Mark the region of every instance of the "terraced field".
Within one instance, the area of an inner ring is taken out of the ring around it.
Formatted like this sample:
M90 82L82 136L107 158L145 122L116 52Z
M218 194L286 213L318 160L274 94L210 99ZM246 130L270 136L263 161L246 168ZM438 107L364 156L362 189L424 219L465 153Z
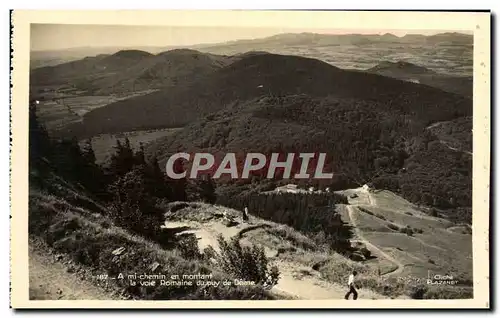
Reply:
M413 276L425 279L430 273L443 275L449 274L467 281L472 280L472 239L470 228L466 225L457 225L447 220L427 215L414 205L393 193L389 191L375 191L362 186L362 188L339 191L349 197L349 205L340 205L340 212L344 220L354 226L357 239L366 243L369 249L377 251L396 266L393 273L399 276Z

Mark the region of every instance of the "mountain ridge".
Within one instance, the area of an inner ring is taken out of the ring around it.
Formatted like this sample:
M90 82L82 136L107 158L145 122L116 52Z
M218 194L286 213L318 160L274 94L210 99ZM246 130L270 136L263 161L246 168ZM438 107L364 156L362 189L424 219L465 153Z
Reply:
M346 34L342 35L305 32L303 33L283 33L261 38L228 41L215 43L206 43L183 46L170 45L158 46L116 47L118 46L98 47L92 47L88 46L67 48L56 50L32 50L30 55L31 67L34 68L57 65L62 63L84 58L88 56L95 56L101 54L113 54L121 50L131 50L136 49L148 52L154 54L178 48L201 49L221 48L229 45L252 44L258 44L275 39L279 39L286 35L292 40L298 35L319 38L327 38L357 36L353 34ZM358 34L358 38L363 38L365 42L368 39L373 42L387 40L405 43L416 41L423 44L426 39L433 43L449 42L450 38L455 38L460 42L467 44L472 45L474 36L458 32L452 33L440 33L435 35L407 34L405 36L399 37L391 33L379 34ZM242 49L241 51L247 51L252 49Z
M166 51L154 54L138 50L122 50L110 55L100 55L57 65L33 69L30 76L32 86L63 85L70 85L79 89L95 95L108 95L114 93L145 90L163 87L173 84L177 81L186 80L198 74L202 75L218 68L230 62L229 58L212 54L199 52L194 50L181 49Z
M404 105L405 98L415 100L431 100L435 98L448 99L452 96L434 88L401 81L375 74L344 70L322 61L303 57L273 54L257 54L244 57L196 80L146 95L132 98L114 103L92 111L84 115L83 123L72 127L73 131L83 129L85 135L141 129L165 127L180 127L198 118L220 110L234 102L243 102L257 97L302 94L318 97L334 96L387 102L396 105ZM71 133L67 130L64 134Z

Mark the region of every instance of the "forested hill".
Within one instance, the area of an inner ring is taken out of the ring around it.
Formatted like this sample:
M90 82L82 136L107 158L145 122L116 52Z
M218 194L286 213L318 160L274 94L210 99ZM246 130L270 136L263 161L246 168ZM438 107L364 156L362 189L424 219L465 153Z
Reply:
M183 82L168 89L114 103L87 113L84 117L83 122L72 126L61 134L87 136L103 133L162 127L180 127L209 114L220 110L233 103L244 103L257 97L282 96L301 94L317 98L334 97L378 103L383 111L396 112L419 117L420 122L430 123L436 120L445 120L469 114L471 110L471 103L469 99L453 95L431 87L402 81L382 76L355 71L342 70L319 60L302 57L260 53L245 57L193 82Z
M329 187L339 188L355 184L371 183L375 186L396 191L411 201L436 207L463 220L470 219L472 157L463 153L451 150L439 141L435 135L426 128L429 124L469 116L473 110L471 100L426 86L392 79L376 75L345 71L305 59L307 63L317 63L316 68L309 64L304 69L303 81L310 85L301 86L302 92L282 89L294 80L283 77L274 77L275 71L296 65L295 69L300 72L302 58L271 55L261 55L245 59L217 72L218 76L225 74L228 79L235 71L241 80L231 84L232 91L212 91L212 96L235 96L246 87L270 87L269 93L251 98L251 94L230 103L223 109L197 120L175 134L155 141L145 150L159 158L162 167L170 154L180 151L204 151L215 153L256 151L265 153L276 152L324 152L328 154L328 168L332 168L336 175Z

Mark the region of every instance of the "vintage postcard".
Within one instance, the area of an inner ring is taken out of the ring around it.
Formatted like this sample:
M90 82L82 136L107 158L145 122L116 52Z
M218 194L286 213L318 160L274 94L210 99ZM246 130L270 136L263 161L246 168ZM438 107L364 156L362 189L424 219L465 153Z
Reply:
M490 12L257 11L20 11L12 11L12 113L11 307L15 308L490 308L489 226L490 134Z

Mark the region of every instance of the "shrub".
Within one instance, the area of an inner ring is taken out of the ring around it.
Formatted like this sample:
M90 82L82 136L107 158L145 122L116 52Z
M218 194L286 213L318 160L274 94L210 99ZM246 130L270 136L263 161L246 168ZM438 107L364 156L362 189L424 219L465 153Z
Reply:
M410 297L413 299L424 299L424 297L428 290L426 286L422 285L417 285L419 286L414 286L410 291Z
M434 217L438 217L439 216L438 212L436 208L431 208L430 212L429 214Z
M198 244L198 241L195 235L190 235L182 239L178 244L178 248L181 253L182 257L192 260L195 259L200 259L202 255L201 255Z
M358 207L359 210L370 215L374 216L374 213L363 207Z
M224 239L222 235L219 235L217 239L220 249L220 253L218 256L218 263L223 271L230 273L241 279L254 282L257 284L261 284L265 283L270 279L276 283L279 277L279 270L276 268L269 268L268 264L268 260L264 252L264 248L256 245L248 246L241 246L240 241L236 238L232 238L229 242Z
M403 283L393 278L386 279L382 279L381 277L371 275L366 277L360 277L358 280L358 284L363 288L370 289L377 292L381 294L392 298L404 294L404 289L405 287Z
M286 225L278 225L270 228L266 228L266 232L280 237L291 242L295 246L299 247L305 250L313 250L317 249L317 246L313 240L301 234L292 228Z
M185 208L189 207L189 205L185 202L173 202L175 203L171 203L168 205L170 208L170 212L172 212L173 213Z
M439 288L429 288L425 294L423 299L469 299L473 298L473 289L469 287L455 286L439 286Z
M351 253L350 258L351 260L359 262L363 261L367 260L366 259L362 253L354 252L355 253Z
M204 248L202 256L205 261L210 263L210 262L218 260L217 259L218 255L214 248L210 245L208 247Z
M366 247L362 247L360 250L361 254L367 259L371 257L371 251L367 248Z
M272 286L277 284L279 280L280 273L278 267L276 266L272 266L267 276L267 278L266 283Z
M388 223L387 226L389 228L392 230L399 231L402 229L398 228L400 227L392 223Z
M411 227L408 226L404 228L400 228L399 232L407 234L409 236L413 236L414 231L413 230Z

